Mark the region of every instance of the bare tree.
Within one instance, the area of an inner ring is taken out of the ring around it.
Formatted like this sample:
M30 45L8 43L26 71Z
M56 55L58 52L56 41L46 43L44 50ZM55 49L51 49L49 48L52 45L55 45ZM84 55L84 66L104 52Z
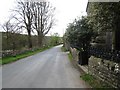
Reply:
M19 27L19 23L15 22L14 24L12 21L13 17L11 18L2 25L1 25L4 30L6 34L6 46L8 50L10 45L8 44L11 43L12 43L12 48L14 51L15 47L15 39L14 41L15 37L15 33L16 34L21 32ZM9 41L10 41L10 42L9 43Z
M37 31L38 37L38 45L41 46L42 44L43 39L44 37L50 30L54 24L54 16L53 18L54 14L55 8L53 8L49 2L36 2L34 3L33 12L33 16L34 14L33 19L34 21L33 26L36 31Z
M32 48L32 42L31 38L32 26L32 22L33 18L32 9L31 8L33 7L33 3L31 2L26 1L22 0L17 2L18 5L17 8L13 11L17 12L17 17L14 17L21 23L21 27L26 29L28 34L28 45L29 43L28 47L31 48Z
M18 12L16 13L20 15L19 16L15 18L21 23L23 24L21 24L22 26L22 27L26 28L28 34L28 38L29 48L33 48L32 47L31 32L34 30L32 29L36 30L38 35L38 45L41 46L42 44L43 38L50 30L54 24L54 12L55 8L53 8L49 2L31 2L28 0L29 1L25 0L23 1L19 1L18 4L17 9L13 11ZM33 26L33 29L32 28Z
M9 34L10 28L11 30L10 20L9 20L6 22L2 25L1 25L4 30L6 33L6 45L8 48L8 42Z

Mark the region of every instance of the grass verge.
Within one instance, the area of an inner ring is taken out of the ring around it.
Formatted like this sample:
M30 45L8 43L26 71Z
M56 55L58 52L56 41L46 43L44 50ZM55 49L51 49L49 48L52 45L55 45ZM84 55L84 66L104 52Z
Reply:
M64 47L62 45L61 50L64 52L69 51Z
M68 53L68 57L70 61L73 59L72 56L72 54L70 53ZM66 48L62 46L61 49L63 52L67 52L69 50L66 50Z
M112 88L112 87L104 83L97 79L93 76L89 74L85 74L81 76L80 76L83 80L87 82L89 85L93 87L93 90L108 90Z
M72 54L70 53L68 53L69 60L72 61L73 57L72 59Z
M0 66L2 63L2 58L0 58Z
M12 56L0 58L0 64L2 64L2 65L10 63L18 60L24 58L35 54L43 51L53 47L54 46L49 46L51 47L47 47L33 51L31 51L21 54L14 56Z

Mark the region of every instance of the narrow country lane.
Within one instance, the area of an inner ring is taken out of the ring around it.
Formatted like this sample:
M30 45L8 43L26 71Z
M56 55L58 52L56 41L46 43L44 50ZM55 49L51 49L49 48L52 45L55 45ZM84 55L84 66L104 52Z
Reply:
M72 65L68 59L67 54L67 53L61 51L61 46L63 45L59 45L59 46L54 47L50 49L37 54L23 59L10 64L4 65L2 68L2 87L5 88L87 88L87 85L80 79L80 75L79 71L76 70Z

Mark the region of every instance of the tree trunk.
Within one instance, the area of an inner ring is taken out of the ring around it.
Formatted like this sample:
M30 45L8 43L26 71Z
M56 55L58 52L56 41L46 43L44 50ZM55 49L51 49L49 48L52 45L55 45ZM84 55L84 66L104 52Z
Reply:
M32 48L32 44L31 35L30 31L28 31L28 47L31 48Z
M6 43L7 51L9 49L8 44L9 46L8 41L8 32L7 30L6 37Z
M37 34L38 32L38 46L41 47L42 45L43 40L43 36L38 30Z

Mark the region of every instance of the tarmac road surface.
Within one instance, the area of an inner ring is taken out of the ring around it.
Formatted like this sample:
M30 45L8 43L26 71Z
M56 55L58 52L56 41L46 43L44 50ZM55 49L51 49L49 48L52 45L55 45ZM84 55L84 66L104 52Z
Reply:
M85 82L80 79L80 72L72 66L71 62L68 59L67 53L61 51L61 46L63 45L58 45L60 46L56 46L50 49L28 57L12 63L5 65L2 66L2 88L88 88L88 87L85 83Z

